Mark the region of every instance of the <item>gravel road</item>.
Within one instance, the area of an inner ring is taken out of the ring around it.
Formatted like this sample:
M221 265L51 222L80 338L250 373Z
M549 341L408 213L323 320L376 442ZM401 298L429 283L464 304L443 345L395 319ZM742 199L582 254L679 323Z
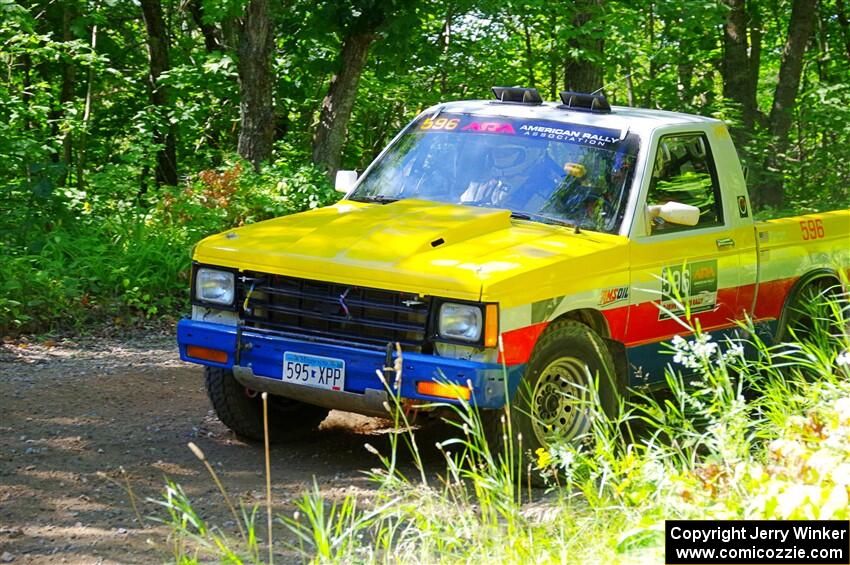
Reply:
M201 447L219 472L231 495L250 505L264 500L263 455L261 447L240 441L213 416L203 388L202 369L179 361L172 336L157 334L98 339L93 338L36 342L18 341L0 344L0 563L159 563L171 560L166 528L146 518L161 513L147 498L161 498L167 476L182 485L200 514L213 523L235 531L223 501L202 465L185 446L191 440ZM314 436L272 450L273 501L277 513L293 512L292 503L315 482L332 498L348 492L361 492L366 498L374 487L362 472L378 464L377 458L362 447L367 441L386 453L390 430L386 421L332 411ZM141 525L135 518L123 481L123 467L145 518ZM433 446L442 432L438 427L426 432L419 445ZM436 449L428 449L424 457L434 473L441 467ZM279 562L299 561L281 545Z

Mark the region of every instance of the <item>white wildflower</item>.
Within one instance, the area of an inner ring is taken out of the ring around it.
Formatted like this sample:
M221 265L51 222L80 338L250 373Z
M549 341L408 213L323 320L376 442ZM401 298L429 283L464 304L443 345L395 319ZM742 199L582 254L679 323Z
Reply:
M845 350L837 356L835 362L837 366L842 367L850 367L850 350Z
M850 422L850 397L842 397L835 401L833 405L833 409L836 413L838 417L840 422L845 424Z
M827 450L823 449L819 449L810 455L806 462L806 466L810 471L814 471L819 479L823 480L827 480L834 475L834 470L842 463L842 458L831 453Z
M792 484L777 497L778 506L776 510L779 518L786 518L797 512L803 511L803 516L808 517L807 514L811 514L811 507L812 503L819 504L820 500L820 488L813 485Z
M722 362L726 363L733 362L740 360L744 358L744 347L739 343L730 343L726 351L722 353L720 358Z
M672 339L672 345L677 349L685 347L687 344L686 340L679 335L677 333Z
M710 341L712 337L708 334L702 334L695 342L691 342L691 348L696 357L702 360L709 360L717 350L718 346L716 343Z
M797 440L777 439L771 442L768 447L769 451L778 457L784 458L787 460L794 460L803 456L805 452L802 445Z
M842 485L835 485L831 490L825 501L820 505L818 518L824 520L834 518L838 514L846 510L848 503L848 496L846 488Z
M850 487L850 463L844 462L846 463L842 463L835 468L832 478L836 485L843 485L845 488Z
M743 346L739 343L732 343L726 353L729 356L743 357L744 351Z

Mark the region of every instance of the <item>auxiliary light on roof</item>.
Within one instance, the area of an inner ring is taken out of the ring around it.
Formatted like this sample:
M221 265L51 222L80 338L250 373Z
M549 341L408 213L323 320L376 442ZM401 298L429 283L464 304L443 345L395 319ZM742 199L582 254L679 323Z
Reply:
M560 96L563 103L560 108L565 109L598 113L611 113L611 107L603 94L592 94L569 91L561 91Z
M497 101L503 103L534 105L539 105L543 103L542 99L536 88L512 87L497 87L493 86L492 91Z

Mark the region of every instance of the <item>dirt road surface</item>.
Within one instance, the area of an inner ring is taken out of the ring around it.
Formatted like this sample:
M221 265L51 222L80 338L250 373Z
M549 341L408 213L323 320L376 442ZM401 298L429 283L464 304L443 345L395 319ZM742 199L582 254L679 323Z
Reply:
M240 441L213 416L206 396L200 367L180 362L171 335L134 335L121 339L84 339L37 343L19 342L0 344L0 563L160 563L172 560L167 542L168 529L146 518L163 512L145 498L161 499L167 476L182 485L201 515L226 530L236 531L221 497L205 469L186 446L191 440L203 449L231 494L249 505L264 501L263 452L260 446ZM294 443L271 448L274 512L293 512L293 502L315 482L332 498L353 491L367 496L374 487L362 471L378 466L377 458L362 447L367 441L386 453L390 429L385 421L332 411L315 435ZM144 523L137 522L122 480L122 466L139 501ZM428 465L436 472L440 466L440 456L433 447L424 454ZM432 428L420 440L420 445L432 446L443 430ZM281 543L279 562L298 562L298 558ZM276 537L286 537L280 526Z

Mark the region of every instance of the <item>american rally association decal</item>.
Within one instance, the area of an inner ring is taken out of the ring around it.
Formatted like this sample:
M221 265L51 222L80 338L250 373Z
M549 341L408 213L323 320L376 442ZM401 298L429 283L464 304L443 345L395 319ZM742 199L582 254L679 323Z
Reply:
M603 307L627 300L629 296L629 290L627 286L617 287L602 289L599 302L599 306Z
M659 320L669 319L673 316L682 316L686 313L684 306L687 306L691 314L713 310L716 304L717 296L717 260L707 260L676 266L665 266L662 270L661 276L662 284L662 296Z
M607 147L621 140L622 132L618 130L581 125L537 120L525 120L506 118L491 118L450 114L445 114L435 118L423 118L418 125L418 130L431 133L502 134L536 138L572 144Z
M610 130L594 129L585 129L553 127L548 124L533 124L524 124L520 126L520 132L524 135L532 137L537 137L569 143L584 145L591 145L604 147L619 140L619 132L614 132Z

